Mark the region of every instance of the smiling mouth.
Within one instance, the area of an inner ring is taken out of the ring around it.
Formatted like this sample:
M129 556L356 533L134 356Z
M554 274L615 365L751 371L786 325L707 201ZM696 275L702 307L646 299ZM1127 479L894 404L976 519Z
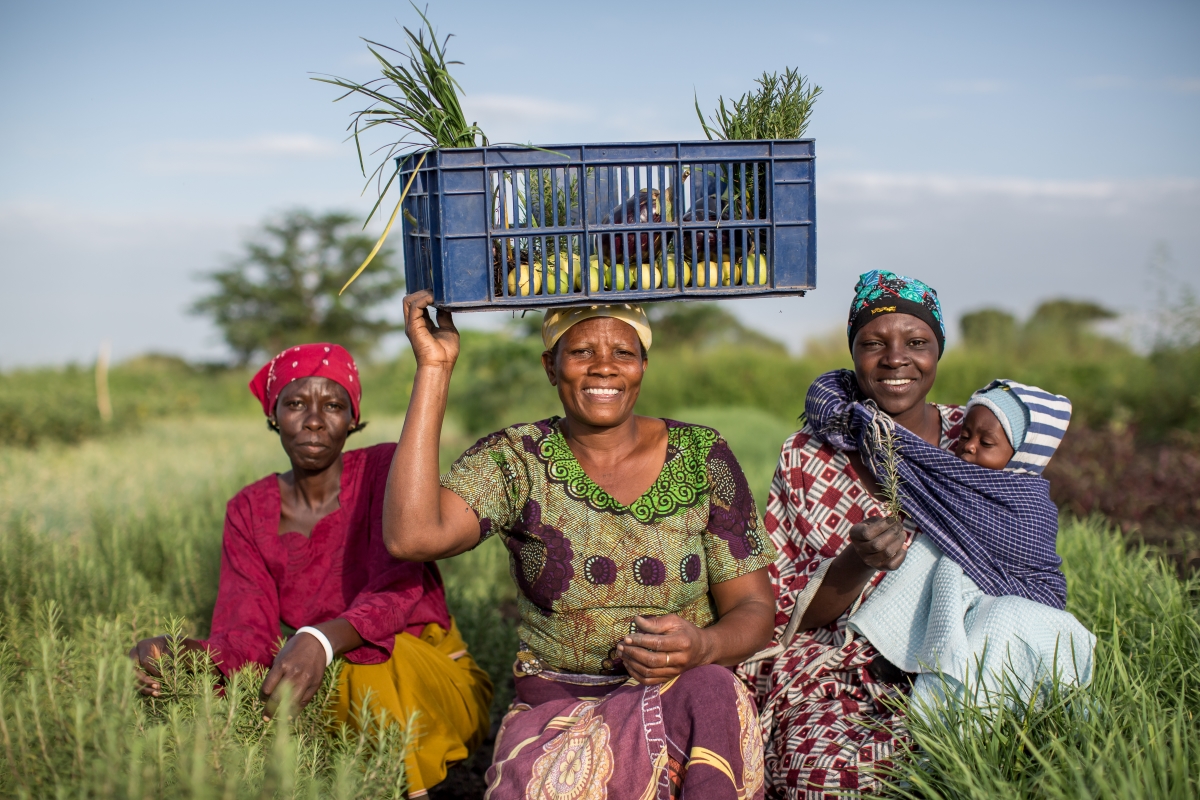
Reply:
M610 399L614 398L620 394L622 390L614 388L598 388L586 388L583 390L584 394L597 399Z
M899 388L903 388L915 382L915 379L884 379L881 381L884 385Z

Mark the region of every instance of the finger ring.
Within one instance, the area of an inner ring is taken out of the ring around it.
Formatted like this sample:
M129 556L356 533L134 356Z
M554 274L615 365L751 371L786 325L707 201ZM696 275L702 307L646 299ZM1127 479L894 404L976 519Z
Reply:
M668 652L666 655L666 665L669 666L670 659L670 655Z

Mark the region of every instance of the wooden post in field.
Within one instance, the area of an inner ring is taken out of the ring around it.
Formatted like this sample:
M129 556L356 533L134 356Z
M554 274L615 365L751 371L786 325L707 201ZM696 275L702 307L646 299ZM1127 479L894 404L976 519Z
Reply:
M111 423L113 414L108 382L108 370L111 353L111 343L106 340L101 343L95 369L95 378L98 410L103 423Z

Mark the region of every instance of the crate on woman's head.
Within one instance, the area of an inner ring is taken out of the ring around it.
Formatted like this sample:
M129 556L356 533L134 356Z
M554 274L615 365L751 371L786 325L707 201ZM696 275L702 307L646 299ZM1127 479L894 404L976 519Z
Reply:
M437 149L398 159L401 185L412 183L403 204L403 244L408 292L431 289L436 306L451 310L492 310L504 307L529 308L595 302L620 302L802 294L816 286L814 143L811 139L727 141Z

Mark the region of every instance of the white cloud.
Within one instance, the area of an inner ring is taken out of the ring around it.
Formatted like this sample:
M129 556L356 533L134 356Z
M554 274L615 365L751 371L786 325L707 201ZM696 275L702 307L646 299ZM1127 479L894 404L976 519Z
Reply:
M141 162L142 169L153 174L225 174L253 172L264 172L284 161L331 158L339 153L337 141L298 132L297 134L267 134L239 139L199 140L190 141L184 140L165 141L151 145Z
M595 115L591 109L578 104L564 103L532 96L500 94L482 94L463 97L464 110L468 117L478 116L482 119L501 124L516 120L523 120L537 123L546 122L576 122L591 120Z
M1132 196L1184 194L1200 192L1200 179L1182 179L1127 181L1073 181L950 175L922 173L906 174L900 173L862 172L858 173L837 173L823 177L821 191L822 196L840 199L869 196L877 198L906 196L919 193L945 197L983 195L1008 197L1018 199L1036 199L1108 200Z
M1190 94L1200 93L1200 77L1188 77L1186 78L1177 78L1169 79L1166 83L1167 88L1173 91Z
M1099 90L1122 89L1133 87L1134 81L1127 76L1102 74L1084 77L1073 82L1077 88Z
M943 82L939 88L943 93L954 94L994 94L1008 91L1011 87L1006 81L996 80L976 79L978 80L955 80Z

